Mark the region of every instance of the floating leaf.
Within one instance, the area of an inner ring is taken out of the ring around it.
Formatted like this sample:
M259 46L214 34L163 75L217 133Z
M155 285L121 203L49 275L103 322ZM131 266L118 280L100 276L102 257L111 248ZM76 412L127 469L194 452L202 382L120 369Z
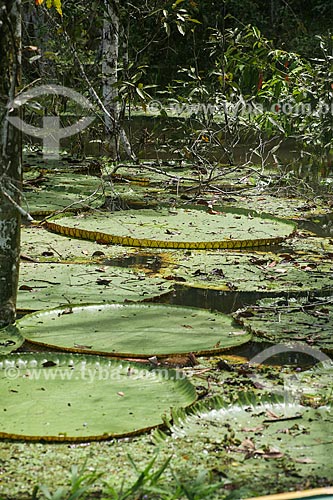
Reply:
M147 247L208 249L215 248L242 248L276 244L290 235L296 227L288 222L251 212L228 209L211 214L202 210L178 208L162 208L154 210L149 209L132 211L127 210L104 215L100 214L81 214L77 216L68 216L48 220L45 225L50 230L68 236L93 240L98 242Z
M310 202L306 199L291 197L293 198L285 198L281 196L276 196L264 193L260 196L256 193L252 195L243 196L237 199L237 206L246 209L261 211L280 217L284 217L297 220L301 218L309 218L316 214L323 214L327 213L327 203L320 203ZM227 205L233 205L234 201L226 202Z
M25 258L38 260L39 262L78 261L92 261L99 252L107 258L126 258L133 254L138 252L138 250L114 245L106 247L99 245L95 242L69 238L46 231L42 226L34 226L30 227L23 227L21 231L21 256Z
M30 341L48 346L57 347L75 352L94 352L116 356L147 357L157 355L169 355L190 352L200 354L209 354L226 350L249 341L251 337L235 324L230 316L202 309L171 306L145 303L146 304L118 304L94 305L82 307L60 308L28 315L17 322L21 334Z
M291 491L269 495L262 496L254 498L257 500L303 500L307 499L312 500L333 500L333 487L325 487L323 488L314 488L309 490ZM303 463L312 463L305 458ZM255 500L253 498L245 500ZM301 464L301 458L300 461Z
M59 173L53 174L49 173L45 176L39 173L37 178L28 179L25 184L25 188L23 200L27 207L29 212L35 215L48 215L59 210L72 212L93 207L97 208L103 206L109 210L117 210L126 209L132 206L136 208L145 208L151 204L157 204L153 197L158 195L155 190L150 189L147 193L147 187L131 184L119 185L115 188L107 181L94 176L75 173Z
M73 174L56 174L47 176L41 186L37 188L31 188L24 192L23 201L23 205L31 214L38 215L43 215L50 214L58 210L62 210L67 208L73 211L93 206L100 206L103 198L103 182L99 178L86 175L76 174L73 180Z
M310 398L318 404L318 400L322 404L333 402L333 387L332 383L333 377L333 361L327 361L318 363L311 369L294 374L294 375L290 381L293 384L294 392Z
M179 253L171 255L174 263L173 273L176 280L184 279L183 285L185 286L226 291L237 291L263 293L272 292L276 293L307 292L311 290L332 290L332 269L331 262L323 262L313 259L306 260L303 256L297 256L284 253L277 254L269 253L248 253L217 251L213 252L195 252L185 255Z
M314 257L318 256L322 259L326 259L331 260L333 255L333 240L329 238L321 238L308 236L305 238L304 236L300 238L296 236L287 242L282 244L283 246L286 245L287 249L291 245L294 253L295 252L300 255L306 255L306 259L311 256Z
M131 186L133 186L133 182L153 186L159 187L159 193L158 200L167 199L169 192L175 193L183 192L190 187L202 186L208 184L212 185L210 170L203 167L202 168L194 167L192 163L181 162L169 160L166 165L161 168L152 167L150 162L142 162L137 167L132 164L123 163L117 166L116 174L113 174L114 166L103 165L103 171L107 177L111 177L113 182L124 180L131 181ZM236 191L240 189L244 189L245 183L239 181L239 172L235 173L234 169L226 166L220 170L216 170L217 175L213 182L214 186L221 190ZM174 113L171 108L167 110L163 109L158 113L166 118ZM182 113L185 117L187 113L185 108ZM148 107L146 115L151 114ZM166 179L168 184L165 184ZM162 123L161 134L163 125Z
M290 299L281 297L273 299L264 299L258 302L259 306L252 306L240 310L234 315L237 321L250 331L263 339L276 343L293 342L302 342L312 347L316 347L325 351L333 351L333 340L332 336L333 320L333 303L331 297L325 298L318 298L310 300L306 298Z
M162 423L162 414L168 414L171 407L187 406L196 399L195 389L182 373L167 369L152 368L146 365L108 359L103 357L60 354L39 354L25 353L0 359L1 422L0 427L0 437L16 439L62 441L81 441L102 440L142 432Z
M28 263L21 263L17 304L17 308L25 310L34 310L50 308L66 304L77 303L90 303L117 302L127 300L136 301L156 297L171 290L170 284L161 278L148 277L143 273L138 273L124 268L108 266L70 264Z
M238 488L251 482L252 491L263 490L267 483L267 477L278 477L282 469L288 476L288 470L299 477L318 474L322 477L333 478L332 462L326 458L333 453L332 429L333 425L333 414L331 405L314 409L291 401L285 402L283 398L275 396L258 396L244 392L233 404L228 404L219 397L195 405L187 411L175 411L173 425L170 426L171 436L157 434L156 438L167 446L172 446L175 456L190 454L201 458L208 454L210 466L218 458L216 464L232 482L236 481Z

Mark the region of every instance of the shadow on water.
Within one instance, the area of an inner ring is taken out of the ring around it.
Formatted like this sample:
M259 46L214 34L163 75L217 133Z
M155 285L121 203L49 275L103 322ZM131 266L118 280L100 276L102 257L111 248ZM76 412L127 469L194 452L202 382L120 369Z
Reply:
M147 269L155 273L159 271L163 265L163 259L160 255L136 253L136 254L122 257L107 259L103 260L103 265L110 266L122 267L129 268L127 267L140 268Z
M268 366L285 366L287 365L294 368L308 369L318 363L318 359L316 359L312 356L303 352L292 351L287 351L269 357L264 361L261 364ZM252 341L233 349L229 353L232 355L246 358L249 361L259 354L275 345L274 343Z
M174 292L160 297L159 302L182 306L195 307L208 309L218 311L225 314L231 314L241 308L255 304L259 300L265 298L271 298L280 297L282 292L256 292L252 291L248 292L242 291L225 291L209 289L190 287L176 284L174 288ZM292 297L307 297L311 293L308 291L300 291L289 294ZM325 291L321 291L321 296L331 295L332 289ZM281 295L287 298L289 296L286 292Z
M242 307L253 304L262 297L261 293L229 291L228 292L222 291L198 288L176 285L174 293L169 295L161 300L167 303L182 306L197 307L214 310L227 314L231 313Z

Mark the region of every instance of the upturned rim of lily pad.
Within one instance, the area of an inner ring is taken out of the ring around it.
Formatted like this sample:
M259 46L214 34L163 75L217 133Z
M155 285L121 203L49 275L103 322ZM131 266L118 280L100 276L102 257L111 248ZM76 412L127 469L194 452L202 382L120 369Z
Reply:
M107 231L103 230L96 230L79 227L79 219L73 221L73 225L65 225L61 223L62 219L69 218L68 214L61 214L57 216L49 218L44 222L46 228L51 231L71 237L92 240L104 244L115 244L127 246L140 247L184 249L229 249L252 248L260 246L267 246L276 245L292 235L296 228L296 223L267 214L258 212L253 210L239 209L231 207L220 207L215 211L213 210L207 211L207 207L196 206L190 205L177 208L178 212L182 211L185 215L191 211L199 213L206 211L207 215L212 214L217 217L221 214L234 214L240 218L243 216L253 219L271 221L280 224L285 228L288 227L288 231L276 236L258 237L249 238L247 232L247 238L232 238L232 228L229 229L230 236L221 239L203 240L197 240L177 238L172 238L173 232L171 231L167 232L169 239L162 240L157 237L140 237L133 234L129 236L126 224L122 221L121 231L125 234L114 233L112 229ZM154 212L158 215L158 211L166 210L172 218L173 213L168 206L162 205L157 210L150 209L136 210L132 212L133 216L138 217L141 211L145 216L150 212ZM122 211L114 213L105 213L104 216L110 222L113 216L117 222L121 215L127 215L131 211ZM205 225L201 228L204 235L207 229ZM194 228L192 232L196 233L198 229ZM92 212L89 213L93 216L97 215ZM85 216L90 216L87 211ZM89 221L91 225L93 221Z
M147 302L129 303L76 304L34 312L25 316L16 322L22 336L32 344L63 352L100 355L113 358L130 358L147 359L156 355L161 359L174 356L195 355L213 355L228 351L251 340L252 336L235 322L231 316L222 313L201 308ZM79 326L78 316L74 322L72 314L84 315ZM115 327L114 337L111 336L113 320ZM96 318L97 312L106 317ZM160 344L158 334L164 335ZM98 339L99 327L101 337ZM47 322L43 325L43 317ZM83 329L80 337L79 329ZM58 341L56 336L59 330ZM68 334L66 328L70 329Z
M172 408L190 406L198 399L194 386L181 371L122 360L112 359L102 356L94 356L64 353L18 353L0 357L0 387L4 389L2 401L4 416L1 424L0 439L48 442L88 442L135 436L159 427L170 417Z

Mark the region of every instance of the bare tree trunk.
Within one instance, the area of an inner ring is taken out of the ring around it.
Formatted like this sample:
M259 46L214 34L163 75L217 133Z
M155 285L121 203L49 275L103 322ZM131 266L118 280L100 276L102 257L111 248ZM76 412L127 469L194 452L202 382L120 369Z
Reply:
M105 0L105 10L103 24L102 53L103 94L104 104L109 111L114 120L113 122L110 117L106 115L105 118L105 125L107 130L115 132L114 128L114 124L119 118L118 88L116 87L118 79L119 36L119 5L117 0Z
M120 153L119 142L121 142L127 155L132 158L135 159L129 142L125 132L120 123L121 106L119 102L117 85L118 79L119 41L121 25L120 27L119 0L104 0L105 11L103 24L102 47L102 64L103 86L103 103L107 111L104 115L106 133L111 144L113 145L117 159L120 157Z
M18 208L20 202L21 180L21 136L20 131L12 126L7 119L9 112L13 117L9 104L15 98L15 89L20 77L21 55L21 23L20 10L21 0L0 0L0 328L15 322L17 284L18 280L20 233L20 214Z

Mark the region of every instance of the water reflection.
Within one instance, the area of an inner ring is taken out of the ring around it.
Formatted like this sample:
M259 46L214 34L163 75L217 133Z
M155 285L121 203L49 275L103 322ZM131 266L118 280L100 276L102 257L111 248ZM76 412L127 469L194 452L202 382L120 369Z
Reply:
M104 260L103 263L104 265L128 268L126 267L140 268L147 269L155 273L159 271L163 264L163 259L161 256L154 254L149 254L135 253L137 254L120 257L110 258Z

